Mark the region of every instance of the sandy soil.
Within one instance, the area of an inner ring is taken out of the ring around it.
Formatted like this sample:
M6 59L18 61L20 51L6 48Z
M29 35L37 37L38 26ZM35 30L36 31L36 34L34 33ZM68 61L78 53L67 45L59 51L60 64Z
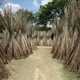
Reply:
M11 74L11 75L8 80L80 80L80 79L77 79L74 75L74 74L69 72L65 70L64 69L63 65L54 59L51 58L52 55L50 54L51 48L49 47L44 47L40 46L42 47L38 47L38 49L34 51L34 53L32 55L25 59L17 60L13 60L9 65L8 63L7 67L9 70Z

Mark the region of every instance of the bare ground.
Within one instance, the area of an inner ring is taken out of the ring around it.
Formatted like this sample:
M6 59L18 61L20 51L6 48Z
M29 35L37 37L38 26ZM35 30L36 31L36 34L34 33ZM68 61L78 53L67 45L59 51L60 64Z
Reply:
M11 75L8 80L80 80L80 79L76 78L75 74L72 73L67 71L67 70L64 69L63 65L56 60L51 58L52 55L50 54L51 48L49 47L41 47L43 46L37 48L39 49L35 50L34 49L34 53L32 55L25 59L17 60L13 60L9 65L8 63L7 67L9 70L11 74Z

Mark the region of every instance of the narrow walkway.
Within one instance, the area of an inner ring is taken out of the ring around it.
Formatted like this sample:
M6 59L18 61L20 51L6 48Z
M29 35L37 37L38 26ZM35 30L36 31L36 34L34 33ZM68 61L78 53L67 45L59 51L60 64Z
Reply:
M34 54L33 54L27 58L26 59L18 60L14 60L7 66L10 71L11 75L8 80L80 80L80 79L78 79L74 76L75 75L71 73L66 71L65 69L64 71L63 65L58 62L55 60L51 58L51 53L50 55L51 48L49 47L38 47L38 49L34 51Z

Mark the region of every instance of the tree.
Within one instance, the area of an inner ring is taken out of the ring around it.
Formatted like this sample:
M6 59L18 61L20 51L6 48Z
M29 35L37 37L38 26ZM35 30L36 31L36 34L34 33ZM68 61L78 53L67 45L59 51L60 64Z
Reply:
M48 21L54 21L54 18L57 16L61 18L62 18L62 17L64 14L64 7L68 1L69 0L53 0L53 1L48 3L48 4L45 5L40 7L39 11L35 14L34 19L35 17L34 21L38 23L36 24L39 24L46 25Z

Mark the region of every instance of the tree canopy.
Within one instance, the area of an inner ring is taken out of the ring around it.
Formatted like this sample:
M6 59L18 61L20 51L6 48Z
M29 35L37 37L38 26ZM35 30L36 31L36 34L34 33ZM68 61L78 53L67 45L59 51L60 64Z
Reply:
M68 0L52 0L52 2L50 2L47 4L43 6L40 6L40 8L38 12L34 15L34 21L38 23L36 24L39 24L46 25L48 21L54 21L54 18L57 16L61 18L64 14L64 7L66 4Z

